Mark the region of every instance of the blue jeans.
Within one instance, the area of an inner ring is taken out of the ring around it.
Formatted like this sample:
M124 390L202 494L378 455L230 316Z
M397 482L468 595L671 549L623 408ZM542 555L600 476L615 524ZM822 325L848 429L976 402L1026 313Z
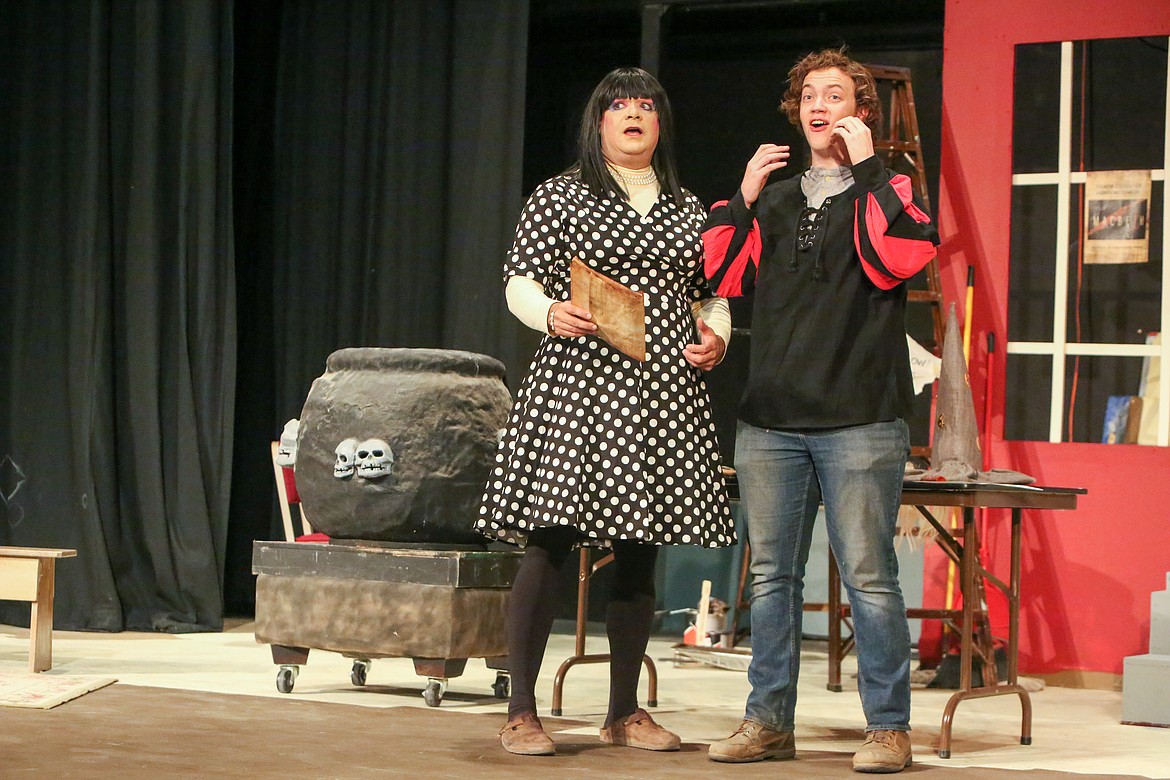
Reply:
M803 606L803 581L817 509L823 501L830 545L836 557L852 610L859 669L859 689L868 730L909 730L910 698L910 639L893 543L905 464L909 451L907 426L900 420L812 432L788 432L754 427L741 421L738 425L735 462L751 547L752 590L751 595L752 660L747 674L752 688L747 701L745 717L777 731L793 731L800 658Z

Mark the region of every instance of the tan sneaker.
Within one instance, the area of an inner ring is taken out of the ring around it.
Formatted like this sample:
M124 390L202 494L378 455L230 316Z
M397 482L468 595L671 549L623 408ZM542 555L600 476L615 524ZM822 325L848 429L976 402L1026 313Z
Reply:
M525 755L555 755L555 744L544 730L538 717L532 713L523 713L507 723L499 733L502 745L506 751L514 754Z
M853 756L853 771L868 773L896 773L912 765L912 754L910 736L906 731L878 730L867 733L864 744Z
M600 741L608 743L658 751L676 751L680 749L681 742L680 737L657 724L644 709L639 708L621 723L600 729Z
M716 762L739 763L759 761L771 758L788 759L795 757L794 732L781 732L770 729L754 721L745 719L733 734L727 738L711 743L707 757Z

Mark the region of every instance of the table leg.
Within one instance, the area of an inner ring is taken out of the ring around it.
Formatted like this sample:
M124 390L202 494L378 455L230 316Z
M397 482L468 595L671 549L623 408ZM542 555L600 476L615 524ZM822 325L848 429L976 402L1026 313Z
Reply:
M978 549L978 539L973 508L964 506L963 543L960 567L960 586L963 603L960 636L960 689L950 697L944 709L941 728L938 754L940 758L949 758L953 720L955 711L958 705L967 695L971 689L971 665L974 611L974 565Z
M975 582L979 545L977 526L974 517L974 507L964 507L963 511L964 519L961 583L961 591L963 602L961 640L961 659L960 692L970 691L972 685L972 667L974 622L977 603Z
M31 606L29 672L37 673L49 670L52 665L52 635L55 577L55 558L38 558L36 599Z
M993 682L977 688L971 687L971 663L973 652L973 631L977 598L976 577L982 577L979 558L979 542L973 508L964 508L964 526L961 571L961 586L963 599L960 664L960 689L950 697L944 710L938 752L939 758L949 758L954 714L959 703L966 699L1015 694L1020 698L1022 715L1021 726L1021 744L1031 744L1032 708L1028 692L1018 685L1018 627L1021 573L1021 508L1012 508L1011 568L1010 583L1005 593L1009 602L1008 679L1005 684L996 684L994 676L987 671L984 676ZM984 614L984 631L990 632L990 625Z
M590 579L597 570L613 561L614 557L612 553L607 554L595 563L590 564L591 554L588 547L580 546L578 585L578 600L574 655L566 659L559 667L554 678L553 696L551 706L551 714L559 717L562 713L563 692L565 677L569 669L579 664L606 663L611 660L610 654L585 654ZM647 672L648 690L647 706L657 707L657 671L653 660L647 655L643 655L642 660Z
M1021 730L1021 744L1030 745L1032 741L1031 732L1032 713L1030 696L1026 690L1018 687L1018 631L1021 590L1021 539L1022 535L1021 508L1013 508L1012 513L1010 589L1009 598L1008 676L1008 684L1016 688L1021 700L1022 715Z

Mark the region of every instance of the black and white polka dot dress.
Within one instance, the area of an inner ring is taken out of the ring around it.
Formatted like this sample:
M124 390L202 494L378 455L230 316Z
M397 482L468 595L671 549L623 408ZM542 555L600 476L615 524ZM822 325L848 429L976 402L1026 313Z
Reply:
M545 182L530 196L519 222L515 242L505 264L505 278L518 274L537 279L554 300L569 299L569 264L574 257L645 296L646 361L634 361L596 337L562 338L545 336L517 394L485 493L475 528L491 538L522 544L526 531L545 526L574 526L585 536L602 540L621 538L656 544L691 544L712 547L734 544L735 534L723 483L709 398L700 371L687 364L682 351L695 334L692 302L712 296L702 274L703 258L700 229L705 217L699 200L689 193L681 206L662 194L645 218L624 200L611 196L598 199L573 177L562 175Z

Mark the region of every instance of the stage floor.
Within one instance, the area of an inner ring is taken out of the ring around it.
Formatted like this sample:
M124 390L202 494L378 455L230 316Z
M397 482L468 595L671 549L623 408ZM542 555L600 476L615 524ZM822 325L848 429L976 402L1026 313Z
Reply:
M607 666L577 665L567 674L563 718L547 717L555 669L572 650L572 636L553 634L538 691L541 714L562 751L556 758L524 758L505 755L495 737L507 707L490 689L496 675L479 659L470 659L463 676L451 679L440 707L428 708L420 696L426 680L415 675L410 659L374 660L363 689L350 684L351 661L331 652L313 650L289 694L278 693L269 647L255 643L251 623L236 623L220 634L172 634L55 632L53 674L116 677L119 682L48 710L3 709L0 751L7 768L86 777L132 777L134 766L152 774L167 766L203 777L269 776L366 777L408 766L413 777L514 777L527 769L570 773L591 768L613 777L664 777L692 770L716 777L849 776L849 757L861 740L863 723L851 659L846 663L843 693L826 691L826 655L813 649L804 652L797 731L798 763L767 762L754 768L716 764L705 759L705 744L728 734L739 724L748 687L745 673L697 666L675 666L670 641L653 640L649 652L659 669L659 705L651 714L683 738L684 751L668 756L602 745L595 739L608 702ZM935 753L941 716L950 691L917 689L913 693L914 771L934 771L934 777L993 778L1008 770L1100 776L1170 778L1170 729L1121 726L1119 692L1049 687L1033 694L1033 745L1018 745L1020 710L1016 696L962 702L956 713L951 759L939 759ZM27 668L28 630L0 625L0 671L23 671ZM237 766L224 765L221 752L251 746L256 752ZM320 766L286 753L300 743L312 752ZM591 638L587 652L606 652L604 637ZM313 741L337 747L339 755L326 755ZM199 741L171 743L186 730ZM351 736L359 721L374 732ZM135 725L127 720L137 713L148 720ZM170 711L181 713L179 720L163 720ZM363 742L374 752L357 755Z

